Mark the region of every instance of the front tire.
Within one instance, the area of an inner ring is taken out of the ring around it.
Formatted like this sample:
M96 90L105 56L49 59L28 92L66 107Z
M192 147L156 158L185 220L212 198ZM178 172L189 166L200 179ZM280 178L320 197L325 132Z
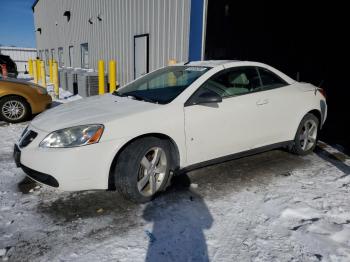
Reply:
M315 115L308 113L302 120L298 128L293 144L290 149L291 152L298 155L306 155L312 152L315 148L317 144L319 127L319 121L318 119Z
M4 120L5 122L12 123L17 123L22 122L28 119L31 113L30 105L27 102L24 98L16 96L9 96L2 98L0 101L0 119Z
M172 158L171 153L170 146L168 141L153 137L146 137L133 142L124 149L118 157L114 174L115 185L117 190L127 199L137 203L144 203L152 200L157 193L164 190L168 182Z

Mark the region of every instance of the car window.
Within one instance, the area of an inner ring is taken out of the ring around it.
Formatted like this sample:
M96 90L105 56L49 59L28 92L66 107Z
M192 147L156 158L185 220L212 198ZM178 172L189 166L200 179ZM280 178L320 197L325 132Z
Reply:
M209 89L215 92L224 98L234 96L241 95L253 92L259 91L262 87L258 72L255 67L238 67L236 68L228 69L214 76L205 83L201 88Z
M261 80L263 85L262 89L265 90L277 88L288 85L288 83L278 76L267 69L263 68L258 68Z
M118 96L126 96L133 97L136 99L143 99L143 100L161 104L166 104L172 101L195 81L209 70L211 68L198 66L171 66L156 71L140 78L115 92L114 94Z

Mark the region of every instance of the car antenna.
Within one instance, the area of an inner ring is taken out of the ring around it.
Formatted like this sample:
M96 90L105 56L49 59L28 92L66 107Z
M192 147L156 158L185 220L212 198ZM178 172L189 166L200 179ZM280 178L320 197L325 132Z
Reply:
M190 61L187 62L183 65L187 65L192 62Z

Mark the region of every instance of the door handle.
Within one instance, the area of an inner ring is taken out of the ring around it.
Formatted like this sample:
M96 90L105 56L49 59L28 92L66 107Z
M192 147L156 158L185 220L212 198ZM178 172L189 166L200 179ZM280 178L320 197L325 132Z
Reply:
M258 100L256 103L258 106L265 105L269 103L269 100L267 99L260 99L262 100Z

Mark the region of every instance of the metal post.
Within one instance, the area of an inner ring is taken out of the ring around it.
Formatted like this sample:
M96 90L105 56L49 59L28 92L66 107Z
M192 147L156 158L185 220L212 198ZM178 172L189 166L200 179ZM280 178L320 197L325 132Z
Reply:
M173 59L172 59L168 61L168 66L174 65L177 64L177 60Z
M37 59L33 60L33 71L34 83L37 84L38 84L38 71L37 60L35 60Z
M116 62L115 60L111 60L109 64L109 79L110 93L113 93L116 89Z
M28 62L29 75L32 76L33 76L33 60L31 59L29 59Z
M41 85L46 88L47 87L46 80L46 74L45 65L44 61L40 61L41 77Z
M41 80L41 76L40 61L42 60L38 59L36 61L37 73L38 81Z
M99 60L98 65L98 80L99 86L98 84L99 95L101 95L105 93L105 75L104 66L104 62L103 60Z
M60 98L59 97L59 90L58 73L58 64L55 60L53 63L53 78L54 90L56 97Z
M53 83L53 59L49 59L49 71L50 83Z
M172 71L170 74L169 72L168 79L168 85L171 86L176 86L177 82L177 79L174 73ZM174 59L168 61L168 66L171 66L177 64L177 61Z

